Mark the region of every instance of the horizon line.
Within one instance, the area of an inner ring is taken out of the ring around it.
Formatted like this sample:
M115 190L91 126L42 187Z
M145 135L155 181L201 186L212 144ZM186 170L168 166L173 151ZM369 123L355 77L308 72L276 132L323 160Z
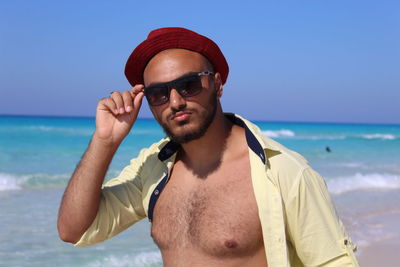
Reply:
M250 119L250 121L257 122L283 123L289 123L312 124L342 124L349 125L353 124L358 125L386 125L390 126L392 125L396 126L400 126L400 123L387 123L365 122L343 122L337 121L333 122L323 121L295 121L273 120L268 120ZM51 118L80 118L95 119L95 116L77 115L48 115L20 114L0 114L0 117L28 117ZM154 117L143 117L139 116L138 119L153 120L155 121Z

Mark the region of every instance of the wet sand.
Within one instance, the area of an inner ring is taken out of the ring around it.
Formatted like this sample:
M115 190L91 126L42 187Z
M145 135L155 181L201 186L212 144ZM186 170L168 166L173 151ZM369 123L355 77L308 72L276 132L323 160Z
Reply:
M400 267L400 229L399 225L400 221L400 212L397 210L389 213L379 215L379 221L378 219L382 239L373 242L363 246L359 246L359 251L357 252L357 256L359 263L361 267Z
M398 240L385 240L387 241L375 243L369 246L362 251L358 257L359 263L361 267L396 267L400 266L400 247Z

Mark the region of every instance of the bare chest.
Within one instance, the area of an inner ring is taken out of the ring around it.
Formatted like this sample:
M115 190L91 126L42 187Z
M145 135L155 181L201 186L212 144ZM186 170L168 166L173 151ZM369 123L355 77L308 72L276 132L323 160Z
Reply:
M182 178L196 179L192 177L181 177L177 179L171 179L164 189L155 207L152 228L152 237L162 251L171 250L175 251L182 248L198 250L208 255L221 257L234 255L239 257L249 255L263 245L260 223L250 175L249 167L232 170L222 170L204 180L189 186L184 185L180 182Z

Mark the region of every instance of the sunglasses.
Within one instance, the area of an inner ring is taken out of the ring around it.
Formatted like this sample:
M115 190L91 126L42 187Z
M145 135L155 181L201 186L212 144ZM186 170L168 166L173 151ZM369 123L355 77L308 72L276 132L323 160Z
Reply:
M212 75L215 73L208 71L203 71L189 74L172 81L164 83L160 83L152 85L143 89L143 91L150 106L159 106L169 102L170 92L173 88L183 97L185 98L194 96L200 93L203 87L202 86L201 77L207 75Z

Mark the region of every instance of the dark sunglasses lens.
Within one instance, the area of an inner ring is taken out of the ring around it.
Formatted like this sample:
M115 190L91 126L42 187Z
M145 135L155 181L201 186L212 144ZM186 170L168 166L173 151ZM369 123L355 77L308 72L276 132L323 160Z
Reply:
M177 81L174 85L179 94L184 97L188 97L193 96L199 94L202 89L201 77L196 75L197 76L188 77L179 81Z
M169 83L171 87L177 90L182 97L189 97L194 96L201 92L202 88L201 77L197 75L192 75L194 76L185 77L177 80L173 82ZM169 90L167 84L163 85L151 86L145 89L145 94L148 101L150 105L155 106L165 104L169 99Z
M168 88L165 86L156 86L154 87L150 87L145 90L145 93L148 103L153 106L161 105L167 102L168 100Z

